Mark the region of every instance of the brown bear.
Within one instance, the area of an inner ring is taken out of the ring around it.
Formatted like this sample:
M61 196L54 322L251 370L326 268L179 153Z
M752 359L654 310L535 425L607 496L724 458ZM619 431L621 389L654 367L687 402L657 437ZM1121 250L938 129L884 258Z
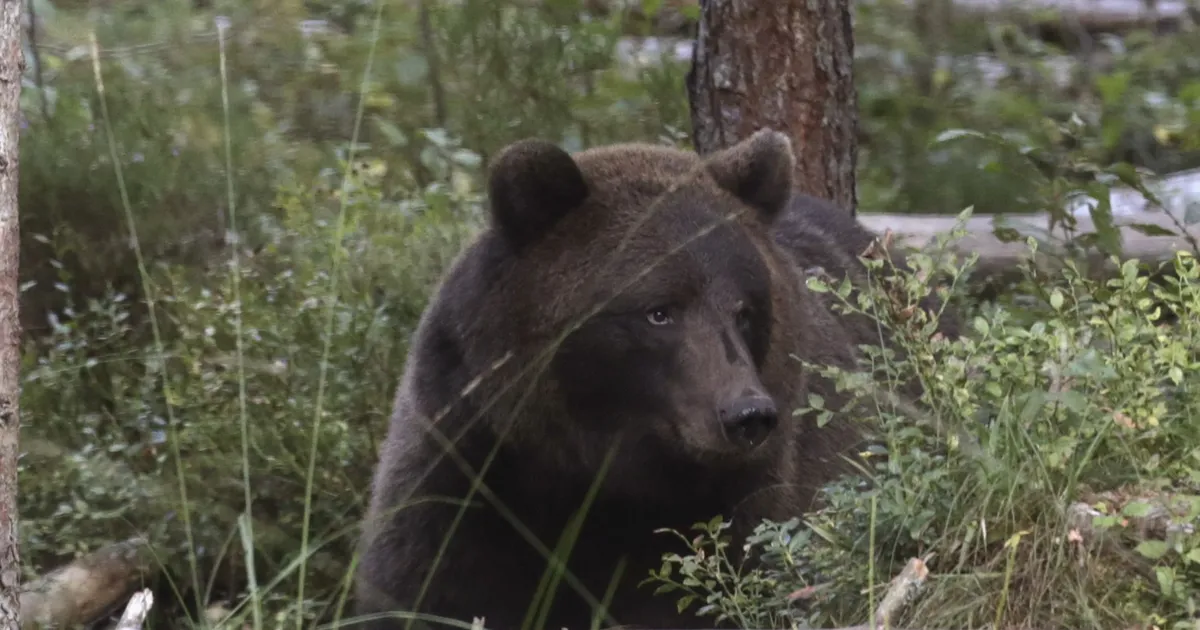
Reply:
M524 140L505 148L491 164L488 187L490 224L445 274L415 333L373 485L356 580L356 615L364 626L382 630L404 627L414 612L427 621L484 619L485 627L506 630L627 625L655 628L697 627L705 622L690 612L678 613L674 600L640 584L677 540L654 531L663 527L684 531L719 514L733 522L735 536L743 535L765 518L785 520L808 509L817 488L838 474L860 439L855 427L837 420L823 427L793 411L805 406L809 378L797 359L851 366L859 340L804 282L805 265L837 266L868 232L850 226L816 251L798 234L821 224L859 226L821 215L838 209L797 202L792 188L793 153L786 135L763 129L741 143L703 158L687 151L642 144L607 145L571 155L546 141ZM561 538L571 545L556 588L546 569Z

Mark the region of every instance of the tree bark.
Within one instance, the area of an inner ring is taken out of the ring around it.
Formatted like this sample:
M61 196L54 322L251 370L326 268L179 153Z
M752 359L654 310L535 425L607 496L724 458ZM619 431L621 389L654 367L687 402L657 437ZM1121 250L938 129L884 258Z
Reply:
M693 144L701 155L730 145L767 126L790 135L797 156L795 182L798 190L836 202L854 212L857 200L855 191L857 100L852 71L853 57L852 16L849 0L772 0L766 3L749 0L702 0L698 34L687 82L692 119Z
M18 224L19 121L21 116L19 100L24 63L21 25L23 0L0 0L0 630L20 630L20 560L18 543L17 482L20 384L19 379L20 328L18 310L19 229Z

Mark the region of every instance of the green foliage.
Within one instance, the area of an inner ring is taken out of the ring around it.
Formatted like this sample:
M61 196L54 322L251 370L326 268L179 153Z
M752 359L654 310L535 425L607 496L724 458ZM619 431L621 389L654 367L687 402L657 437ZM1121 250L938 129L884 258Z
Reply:
M25 442L30 452L23 462L23 530L27 555L42 566L74 551L141 532L149 536L169 570L182 578L192 552L210 572L225 563L242 564L226 547L237 538L244 486L238 470L246 464L253 493L254 547L260 574L289 576L306 507L311 506L315 544L324 545L305 569L321 579L322 589L336 588L348 565L357 518L410 334L436 279L479 224L479 197L471 191L434 186L408 199L384 204L377 190L352 183L344 190L347 200L343 240L330 239L339 201L310 187L287 187L276 199L281 221L262 227L268 242L255 252L243 251L239 300L231 291L232 266L224 264L201 270L163 265L155 270L158 316L164 327L164 347L129 345L130 300L121 295L91 302L30 345L25 373ZM237 434L239 385L246 387L250 460L240 461ZM304 497L310 441L318 440L314 497ZM238 370L233 315L240 310L244 339L244 381ZM186 490L195 538L188 541L180 524L181 485ZM313 420L320 383L326 417L315 438ZM237 593L241 578L210 586L226 596ZM341 256L336 293L331 293L330 259ZM332 308L332 328L326 329L327 308ZM168 402L179 424L172 428ZM327 334L331 352L322 353Z
M1200 121L1192 104L1200 88L1189 53L1200 40L1197 32L1169 34L1137 31L1121 39L1105 34L1073 48L1033 38L1002 19L956 14L950 23L938 15L913 14L910 3L882 0L859 7L856 24L856 78L861 116L860 169L861 204L866 209L891 212L948 213L972 205L982 214L1034 212L1060 207L1063 200L1038 196L1028 167L1017 153L996 145L932 145L945 129L964 128L1002 135L1018 149L1054 156L1053 164L1061 165L1064 158L1101 164L1125 162L1161 173L1200 167ZM1095 131L1079 137L1064 128L1076 119ZM1073 28L1065 19L1059 26Z
M572 149L632 139L686 144L690 125L682 63L633 67L616 63L616 43L630 26L618 15L597 17L592 0L420 2L288 0L92 3L34 0L41 26L23 87L20 189L25 340L21 481L22 550L30 575L134 533L148 536L164 566L155 611L164 626L207 623L198 608L225 600L229 623L280 626L337 618L343 605L354 536L410 335L438 276L481 222L482 168L503 144L534 134ZM915 374L927 388L928 413L913 419L865 377L840 374L880 430L868 489L847 482L830 487L828 508L801 521L762 525L748 544L767 564L757 571L727 561L720 521L703 526L689 556L672 556L659 575L706 612L752 628L824 620L859 623L888 576L913 554L932 555L935 588L909 613L912 619L994 621L996 614L1085 625L1128 620L1181 624L1193 608L1200 552L1193 533L1142 539L1131 528L1144 511L1194 521L1196 485L1196 285L1193 259L1179 258L1165 284L1149 284L1127 267L1112 287L1068 266L1062 277L1034 277L1001 307L971 310L972 340L956 344L929 343L923 317L906 319L908 358L869 354L877 376ZM1062 206L1076 192L1100 198L1112 183L1140 186L1135 168L1194 167L1200 122L1190 105L1200 88L1190 67L1196 33L1127 38L1107 69L1079 73L1064 87L1048 81L1052 48L999 24L961 23L933 38L889 1L860 5L856 22L861 137L859 178L863 209L914 212L1054 210L1056 221L1071 223ZM1093 520L1139 555L1132 558L1072 541L1064 509L1083 500L1102 515ZM987 44L1013 72L994 85L963 64L928 65L938 53L972 54ZM891 288L902 296L882 306L843 287L827 287L855 309L902 313L924 283ZM1104 230L1074 245L1116 252L1112 213L1101 203L1092 214ZM143 279L130 246L129 217L149 266ZM1147 312L1166 307L1179 319L1161 330ZM88 37L96 34L103 91L94 73ZM221 55L216 24L228 23ZM675 3L646 2L647 15Z
M799 518L780 524L765 522L757 526L743 547L743 554L755 550L763 562L762 567L748 568L744 562L734 566L728 555L729 537L722 533L732 525L718 517L709 522L695 525L699 534L690 540L674 532L692 551L692 555L667 554L660 570L653 572L646 582L660 582L655 594L683 592L677 603L680 611L702 601L695 614L712 616L719 622L728 622L740 628L786 628L793 622L786 603L806 593L811 588L806 579L806 568L803 563L804 551L812 541L812 530L798 528Z
M29 131L23 134L21 188L25 279L39 282L24 307L32 327L42 328L45 310L62 308L62 298L49 288L60 277L45 264L53 259L70 277L73 297L99 297L110 283L136 297L138 287L121 197L102 126L88 37L92 29L101 45L101 73L130 206L145 252L154 259L191 264L206 262L219 251L227 225L226 180L233 175L239 211L254 228L259 214L273 215L270 198L287 181L314 178L338 157L337 149L353 135L359 100L365 117L359 137L373 159L389 164L381 184L388 198L441 181L426 137L432 134L456 138L484 160L509 141L536 134L571 147L656 136L683 125L687 105L677 87L683 70L670 66L632 76L611 64L617 31L616 23L579 20L577 2L559 2L554 12L496 2L470 2L465 9L435 4L430 12L428 43L415 9L400 3L385 9L377 37L372 29L376 11L340 4L310 11L297 1L267 0L196 11L181 2L129 6L122 10L89 13L86 21L68 12L54 12L37 57L45 87L28 86L22 100ZM219 9L226 11L228 73L231 78L229 127L235 172L226 174L222 144L226 125L222 108L216 24ZM313 18L335 18L351 31L316 27ZM363 70L373 51L371 74L364 81ZM242 237L252 242L263 237L250 229ZM140 46L124 46L129 40L154 42Z
M982 621L1029 627L1192 627L1200 584L1200 535L1195 534L1200 502L1200 261L1182 251L1166 268L1171 273L1159 283L1150 282L1136 261L1118 262L1118 277L1105 281L1090 279L1069 263L1056 278L1027 268L1026 297L1036 301L1018 309L1007 303L979 309L969 319L971 334L953 343L931 337L930 320L909 308L930 289L925 279L953 267L937 255L913 256L914 270L896 283L876 282L868 292L811 280L814 289L836 296L842 310L872 315L897 334L906 354L867 352L862 373L822 368L858 401L856 417L873 430L874 444L866 453L868 480L851 477L826 487L824 507L800 522L763 525L746 547L763 565L735 572L724 568L729 543L712 530L694 540L692 556L670 556L689 594L707 603L707 613L728 616L740 624L769 621L792 627L833 627L862 623L910 557L924 557L931 565L929 584L901 623L909 627L978 626ZM919 409L899 401L884 384L915 376L926 387ZM1072 519L1082 505L1091 515L1086 522ZM670 571L658 580L671 584Z

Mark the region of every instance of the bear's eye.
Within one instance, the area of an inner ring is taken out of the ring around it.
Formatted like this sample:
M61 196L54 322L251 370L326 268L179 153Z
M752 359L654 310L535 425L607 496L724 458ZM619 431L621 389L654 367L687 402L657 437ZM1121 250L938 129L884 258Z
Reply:
M673 323L674 320L669 309L665 307L661 307L659 308L653 308L646 311L647 321L651 324L657 326L663 326Z

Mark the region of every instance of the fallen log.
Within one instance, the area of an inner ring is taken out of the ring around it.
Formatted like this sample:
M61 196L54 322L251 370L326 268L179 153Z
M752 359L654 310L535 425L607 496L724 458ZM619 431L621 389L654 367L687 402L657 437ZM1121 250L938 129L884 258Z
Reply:
M1173 257L1176 252L1193 250L1187 236L1200 241L1200 225L1185 226L1182 235L1170 217L1163 213L1148 213L1133 220L1114 220L1122 236L1122 254L1124 258L1133 258L1148 262L1164 261ZM1023 239L1007 243L993 233L997 216L972 216L964 222L965 236L952 244L952 248L964 254L979 254L978 270L987 273L1002 272L1013 268L1020 262L1029 258L1031 252ZM858 217L865 226L879 233L891 230L898 244L916 247L928 246L940 235L949 233L956 228L957 217L941 215L895 215L859 213ZM1046 229L1049 217L1044 213L1003 218L1004 227L1014 228L1023 235L1032 235L1054 247L1066 239L1065 228L1057 228L1052 232ZM1078 217L1074 236L1096 232L1095 225L1090 217ZM1135 225L1151 225L1174 231L1175 235L1145 235ZM1049 253L1045 245L1039 243L1038 258L1043 260Z
M1121 32L1143 28L1176 28L1192 19L1188 3L1182 0L1162 0L1152 3L1139 0L953 0L953 9L956 15L969 15L986 19L1008 16L1026 17L1035 22L1062 22L1089 33L1108 32ZM900 0L906 4L912 4L913 0Z
M1076 34L1123 33L1143 28L1162 30L1177 30L1195 23L1195 18L1185 0L1160 0L1150 3L1139 0L952 0L953 17L990 21L1007 19L1034 28L1058 30ZM590 0L584 4L588 11L599 16L621 14L630 27L649 25L651 32L661 35L693 36L700 0L673 0L664 3L655 15L646 15L641 3L622 0ZM860 4L894 3L911 9L918 0L859 0ZM528 5L538 4L541 0L524 0Z
M1200 168L1172 174L1146 186L1164 205L1157 209L1138 191L1123 187L1113 187L1109 194L1114 224L1121 234L1121 257L1151 263L1167 261L1179 251L1195 251L1200 243ZM1010 277L1017 273L1019 263L1030 259L1032 253L1025 241L1025 236L1033 236L1040 242L1034 263L1039 265L1053 261L1064 252L1064 246L1068 238L1097 232L1089 210L1098 202L1091 197L1079 196L1072 200L1064 210L1074 216L1076 224L1070 233L1062 224L1049 231L1049 214L998 216L971 216L963 223L964 237L949 244L961 256L979 254L974 273L984 277ZM957 217L945 215L893 215L861 212L857 215L864 225L880 234L890 230L897 244L921 248L933 243L938 236L952 232L957 227ZM998 221L1001 227L1015 229L1022 237L1014 241L1003 240L995 233ZM1104 257L1097 253L1088 257L1095 263L1107 264Z
M104 547L65 565L23 586L20 594L21 630L32 630L42 628L70 628L93 621L116 608L142 579L153 570L147 540L138 537Z
M614 54L617 65L633 69L651 67L667 62L690 64L695 41L691 39L665 36L639 37L628 36L617 39ZM1004 79L1018 70L989 54L981 53L967 56L938 55L934 61L936 68L975 73L983 87L994 88ZM1054 88L1065 89L1071 85L1073 74L1084 67L1085 62L1077 57L1065 55L1052 55L1038 60L1038 64L1044 71L1045 78ZM910 62L901 53L863 44L855 47L855 59L887 59L896 71L911 70ZM1092 72L1103 72L1112 66L1114 60L1111 54L1102 51L1093 55L1086 65Z

